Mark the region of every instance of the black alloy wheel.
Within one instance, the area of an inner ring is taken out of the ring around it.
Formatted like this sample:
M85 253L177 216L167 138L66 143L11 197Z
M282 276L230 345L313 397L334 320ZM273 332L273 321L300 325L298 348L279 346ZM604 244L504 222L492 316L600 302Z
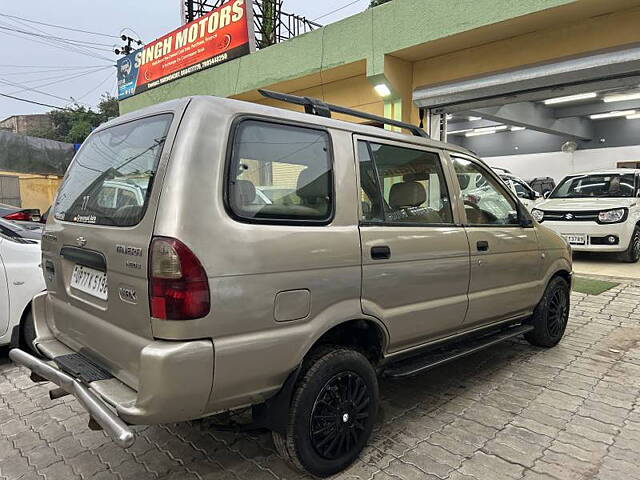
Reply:
M564 335L568 322L570 310L570 286L569 282L560 276L555 276L549 283L541 299L528 322L534 329L524 335L526 340L533 345L541 347L549 348L558 344Z
M567 323L569 311L568 306L569 302L565 290L561 289L556 289L553 292L549 300L548 309L547 327L550 337L556 338L562 335Z
M311 443L315 451L322 457L329 460L334 460L341 457L350 452L353 447L359 443L366 430L367 421L370 415L369 410L371 399L366 383L357 373L349 371L337 374L326 383L320 392L312 409L310 429Z

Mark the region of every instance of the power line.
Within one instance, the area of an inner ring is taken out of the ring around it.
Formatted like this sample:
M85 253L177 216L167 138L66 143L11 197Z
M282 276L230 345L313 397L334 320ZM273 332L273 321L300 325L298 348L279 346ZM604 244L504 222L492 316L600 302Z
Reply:
M5 79L0 79L0 83L17 87L22 89L10 93L13 94L20 93L24 91L29 91L67 102L68 102L71 97L67 98L62 97L43 91L37 89L39 88L61 83L92 74L104 70L105 68L89 72L85 72L81 74L76 75L65 78L65 79L38 85L34 87L29 87L13 82L9 81ZM83 105L92 106L85 103ZM105 67L110 68L112 67Z
M4 64L0 64L0 68L6 67L19 68L45 68L55 70L64 70L68 69L69 70L87 68L99 67L103 66L107 66L106 64L96 65L69 66L62 66L40 65L26 65ZM29 71L25 73L30 73Z
M73 100L81 100L85 98L96 91L110 79L112 78L112 74L110 73L106 78L95 87L90 90L81 96L77 97L78 98Z
M97 54L93 54L79 49L75 49L69 45L65 46L58 44L50 43L40 40L32 38L22 36L18 34L12 33L5 31L0 31L0 34L11 36L43 45L59 49L64 51L68 53L72 51L76 53L97 59L109 61L114 61L107 57Z
M318 17L313 19L314 22L318 20L326 17L345 9L353 5L362 1L363 0L355 0L345 5Z
M0 31L1 34L12 36L20 39L63 50L67 53L71 51L94 58L111 62L114 60L102 55L84 50L81 47L70 45L66 43L57 42L51 38L50 43L49 43L41 39L37 39L23 36L22 35L6 31ZM0 22L3 26L14 27L12 25Z
M33 104L52 108L61 110L65 110L63 107L47 104L30 100L18 97L13 96L8 94L0 93L0 96L8 98L15 100L29 103Z
M73 72L65 72L64 74L41 78L25 80L22 80L22 83L28 84L41 82L51 80L55 80L62 79L62 80L44 84L34 85L35 87L39 87L46 86L58 83L62 83L66 81L94 73L100 72L112 67L107 65L106 67L102 67L94 68L88 71L83 71L79 73L73 74ZM0 75L7 76L4 73ZM19 93L18 91L13 93Z
M76 32L83 33L111 38L119 38L119 36L115 35L108 34L84 30L53 24L42 22L37 21L7 14L0 13L0 17L1 16L9 18L16 19L40 25L72 31Z
M111 47L113 45L94 42L89 42L81 40L67 38L50 35L41 34L27 31L3 26L0 26L0 29L11 31L22 34L27 35L38 37L44 39L52 40L72 44L81 44L82 47L86 48L90 48L101 51L111 51L111 49L97 48L101 46Z
M16 75L27 76L45 73L57 73L59 74L64 73L67 75L74 72L81 71L86 71L94 69L101 68L109 67L111 65L103 65L101 66L87 67L72 69L53 69L30 71L8 72L0 72L0 75L5 76L12 76ZM33 81L46 80L53 77L43 78L28 81Z

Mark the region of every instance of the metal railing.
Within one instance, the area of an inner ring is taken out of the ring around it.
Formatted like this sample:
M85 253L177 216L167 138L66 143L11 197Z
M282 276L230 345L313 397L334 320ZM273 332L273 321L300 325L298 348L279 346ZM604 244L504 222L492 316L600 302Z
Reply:
M261 49L290 39L322 27L322 25L295 14L282 11L283 0L252 0L254 21L254 28L256 40L256 48ZM186 23L194 20L221 6L231 0L181 0L183 9L183 21Z

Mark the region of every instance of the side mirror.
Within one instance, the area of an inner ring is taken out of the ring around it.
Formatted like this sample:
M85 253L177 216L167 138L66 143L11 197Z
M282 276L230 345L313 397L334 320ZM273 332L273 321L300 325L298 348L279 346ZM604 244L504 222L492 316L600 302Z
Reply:
M538 191L534 191L534 199L538 199L542 198L542 194L539 192Z

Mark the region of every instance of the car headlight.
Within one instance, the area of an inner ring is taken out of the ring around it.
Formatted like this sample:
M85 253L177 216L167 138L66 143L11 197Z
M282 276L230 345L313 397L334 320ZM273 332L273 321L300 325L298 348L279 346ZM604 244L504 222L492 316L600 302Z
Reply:
M532 217L538 222L542 222L544 219L544 212L541 210L537 209L533 209L531 212Z
M627 211L624 207L619 209L609 210L600 212L597 220L601 223L615 223L622 222L626 217Z

